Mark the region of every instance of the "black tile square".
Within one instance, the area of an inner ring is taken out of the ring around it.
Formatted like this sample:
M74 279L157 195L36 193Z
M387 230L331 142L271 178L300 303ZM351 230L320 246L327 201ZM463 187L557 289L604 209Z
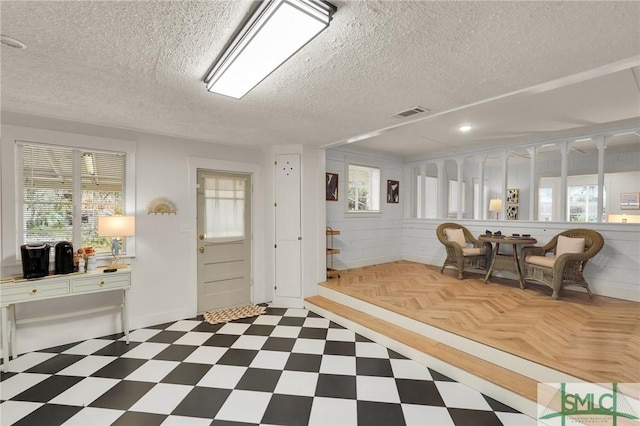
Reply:
M13 424L13 426L52 426L61 425L80 411L84 407L52 404L45 404Z
M294 353L291 353L289 357L285 366L285 370L299 371L310 372L319 372L322 359L322 355Z
M269 337L261 349L262 350L280 351L289 352L293 349L294 345L295 345L296 339L292 338Z
M208 388L202 387L195 387L186 396L174 410L171 415L207 418L214 418L232 391L229 389Z
M483 394L484 398L493 410L499 412L514 413L518 413L520 412L492 398L488 396Z
M161 380L162 383L180 384L189 385L196 385L202 378L213 366L206 364L182 363L174 368L170 373Z
M176 323L176 321L171 321L173 322L169 322L151 326L144 327L147 329L162 330L168 329L167 328Z
M186 332L174 331L170 331L164 330L153 336L146 342L163 343L169 343L169 344L173 343L186 334Z
M425 405L442 407L446 406L434 382L430 381L405 379L396 379L396 383L401 403Z
M111 426L160 426L168 416L160 414L149 413L135 412L128 411L119 417Z
M307 316L307 318L324 318L322 317L316 313L311 311L310 310Z
M83 377L67 376L56 376L54 375L33 386L12 398L12 400L17 401L47 402L49 401L76 384L83 379Z
M327 341L325 345L324 352L325 355L336 355L351 356L355 356L356 352L355 346L355 342L331 341Z
M214 334L213 336L203 343L203 346L210 346L223 347L227 348L231 347L240 336L239 335L219 334Z
M67 367L75 363L85 357L82 355L75 355L59 354L30 368L25 372L32 373L55 374Z
M154 383L131 381L121 381L95 400L89 406L93 407L123 410L127 410L132 406L151 389L157 384Z
M390 361L388 359L368 358L362 358L358 357L356 360L356 375L367 376L393 377L393 373Z
M255 321L258 316L254 316L252 317L242 318L231 321L229 322L232 323L238 323L251 324Z
M202 323L198 325L191 330L193 332L205 332L214 333L216 332L225 325L225 323L211 324L210 324L206 322L202 322Z
M296 326L301 327L304 323L306 319L307 318L299 317L282 317L280 321L279 320L278 325L285 326Z
M315 394L318 397L327 397L349 399L357 399L356 382L356 377L343 375L320 374L318 378Z
M123 358L118 358L92 374L93 377L99 377L123 379L148 361L143 359Z
M111 340L115 341L120 339L124 337L125 336L124 332L120 332L118 333L112 334L100 337L101 340Z
M13 376L18 374L20 373L12 372L0 372L0 382L1 382L8 379L9 378L13 377Z
M45 349L38 350L38 352L51 353L61 353L83 342L75 342L73 343L67 344Z
M281 316L285 314L287 310L287 308L279 308L267 307L265 313L265 314L270 315L274 315Z
M187 345L182 345L172 344L153 357L154 360L179 361L180 362L184 361L191 353L197 349L197 346Z
M214 419L210 426L259 426L259 424L240 422L229 421L223 420L218 420Z
M218 361L217 364L223 365L227 365L242 366L248 367L256 356L259 351L255 350L237 349L228 349L224 354Z
M355 341L358 342L373 342L373 341L361 335L356 333L355 337Z
M326 339L328 329L322 328L312 328L302 327L300 332L297 338L318 339L322 339L322 340Z
M274 394L271 399L263 416L261 423L266 424L297 426L304 426L308 424L313 400L314 399L310 397Z
M253 324L244 332L244 335L268 336L272 333L275 328L275 326L269 325Z
M114 342L95 352L93 355L108 356L112 356L119 357L140 344L140 342L131 342L127 344L123 341L114 341Z
M428 369L428 370L431 376L434 381L439 381L454 382L456 381L436 371L429 368Z
M282 371L280 370L249 368L242 377L234 389L267 392L273 392L280 378Z
M346 329L345 327L339 324L332 321L330 321L329 326L329 328L338 329Z
M389 356L390 359L410 359L400 354L390 349L387 349Z
M503 424L493 411L473 410L469 409L451 408L447 408L451 417L456 425L464 425L485 426L502 426Z
M357 401L357 414L358 424L372 426L376 426L401 425L405 424L403 412L400 404L396 404L364 401ZM458 423L461 425L477 425L472 422L470 423Z

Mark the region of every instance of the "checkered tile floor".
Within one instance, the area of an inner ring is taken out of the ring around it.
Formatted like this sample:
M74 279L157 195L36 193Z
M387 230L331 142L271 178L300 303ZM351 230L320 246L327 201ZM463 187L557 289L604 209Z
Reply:
M25 354L10 362L10 372L1 374L0 393L0 421L2 425L207 425L259 424L264 425L479 425L535 425L534 420L502 404L307 310L268 308L265 315L212 326L198 318L135 330L130 335L131 343L126 346L120 334Z

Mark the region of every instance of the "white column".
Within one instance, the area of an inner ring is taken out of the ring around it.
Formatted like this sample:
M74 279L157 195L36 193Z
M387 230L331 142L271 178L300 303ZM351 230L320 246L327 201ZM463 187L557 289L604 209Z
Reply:
M420 167L420 171L421 193L420 199L421 207L420 205L421 215L422 218L426 218L426 207L427 203L426 196L426 176L427 164L423 163Z
M527 148L530 159L530 185L529 216L529 220L537 220L537 207L538 183L536 177L536 155L537 151L536 147L531 147Z
M500 196L502 200L502 207L501 216L504 221L506 218L506 199L507 189L508 181L507 183L508 165L508 157L511 151L506 150L502 152L502 192Z
M481 212L479 220L480 219L484 220L487 219L486 215L488 207L485 205L484 182L484 164L487 158L487 154L481 154L479 157L479 189L478 193L479 200L476 201L480 203L480 210Z
M462 180L463 176L464 157L456 158L457 168L457 195L458 199L457 212L457 218L462 220L463 209L462 211L463 201L463 196L464 196Z
M596 144L598 151L598 188L597 211L597 222L606 222L606 218L604 218L604 172L605 150L608 142L615 136L609 135L607 136L600 136L592 138Z
M567 176L568 174L568 151L570 147L570 142L566 141L557 142L561 153L561 184L560 205L560 209L562 216L560 220L563 222L568 221L568 211L567 198L568 190L567 186L568 180Z
M445 164L445 160L437 160L436 164L438 168L438 179L437 210L437 214L438 218L447 218L446 211L447 208L445 200L446 186Z

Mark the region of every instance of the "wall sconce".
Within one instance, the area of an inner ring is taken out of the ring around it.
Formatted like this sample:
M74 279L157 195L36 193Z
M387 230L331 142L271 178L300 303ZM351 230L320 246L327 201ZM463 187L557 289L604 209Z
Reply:
M491 212L496 212L496 219L499 220L499 216L501 211L502 211L502 201L499 197L498 199L490 199L489 210Z

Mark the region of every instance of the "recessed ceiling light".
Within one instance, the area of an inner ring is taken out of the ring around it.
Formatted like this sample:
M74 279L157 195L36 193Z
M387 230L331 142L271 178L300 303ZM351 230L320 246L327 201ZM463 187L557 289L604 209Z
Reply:
M0 35L0 44L11 48L22 49L26 49L27 45L24 43L16 39L9 37L5 35Z
M460 126L459 129L462 132L467 132L471 130L472 129L472 125L468 124L464 124Z

